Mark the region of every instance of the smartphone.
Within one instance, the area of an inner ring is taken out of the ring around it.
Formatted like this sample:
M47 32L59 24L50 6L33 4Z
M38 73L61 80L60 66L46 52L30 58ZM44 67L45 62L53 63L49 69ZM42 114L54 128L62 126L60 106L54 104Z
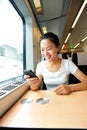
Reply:
M29 75L31 77L29 78L36 77L37 77L33 71L31 70L23 70L24 75Z

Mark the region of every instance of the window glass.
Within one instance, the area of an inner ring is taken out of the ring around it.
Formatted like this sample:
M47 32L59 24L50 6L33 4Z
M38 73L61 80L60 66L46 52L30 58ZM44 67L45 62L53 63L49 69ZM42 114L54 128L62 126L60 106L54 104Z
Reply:
M14 78L22 75L23 71L23 22L20 16L10 2L11 1L5 0L0 0L0 84L5 81L9 81L7 80L12 79Z

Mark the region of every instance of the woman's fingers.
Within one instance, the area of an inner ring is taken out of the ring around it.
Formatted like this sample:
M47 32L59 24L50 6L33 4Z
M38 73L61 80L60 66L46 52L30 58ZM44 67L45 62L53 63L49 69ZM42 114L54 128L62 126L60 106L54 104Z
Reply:
M55 94L64 95L69 94L71 91L70 87L67 85L61 85L55 88L57 89L53 90L57 93Z

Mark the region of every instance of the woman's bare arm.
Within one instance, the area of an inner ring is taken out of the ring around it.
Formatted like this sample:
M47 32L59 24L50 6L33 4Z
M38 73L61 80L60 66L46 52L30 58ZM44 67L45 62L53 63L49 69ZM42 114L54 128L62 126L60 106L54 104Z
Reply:
M30 78L29 75L24 75L24 77L29 85L31 90L35 91L40 89L41 84L42 80L42 76L38 75L38 77Z

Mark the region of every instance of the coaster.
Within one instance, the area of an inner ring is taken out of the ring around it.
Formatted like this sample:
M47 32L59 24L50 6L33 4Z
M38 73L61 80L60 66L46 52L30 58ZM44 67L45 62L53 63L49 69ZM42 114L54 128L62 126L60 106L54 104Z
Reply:
M38 98L36 101L36 103L40 104L44 104L49 102L49 99L47 98Z
M31 98L25 98L27 99L23 99L21 102L21 104L30 103L34 100Z

